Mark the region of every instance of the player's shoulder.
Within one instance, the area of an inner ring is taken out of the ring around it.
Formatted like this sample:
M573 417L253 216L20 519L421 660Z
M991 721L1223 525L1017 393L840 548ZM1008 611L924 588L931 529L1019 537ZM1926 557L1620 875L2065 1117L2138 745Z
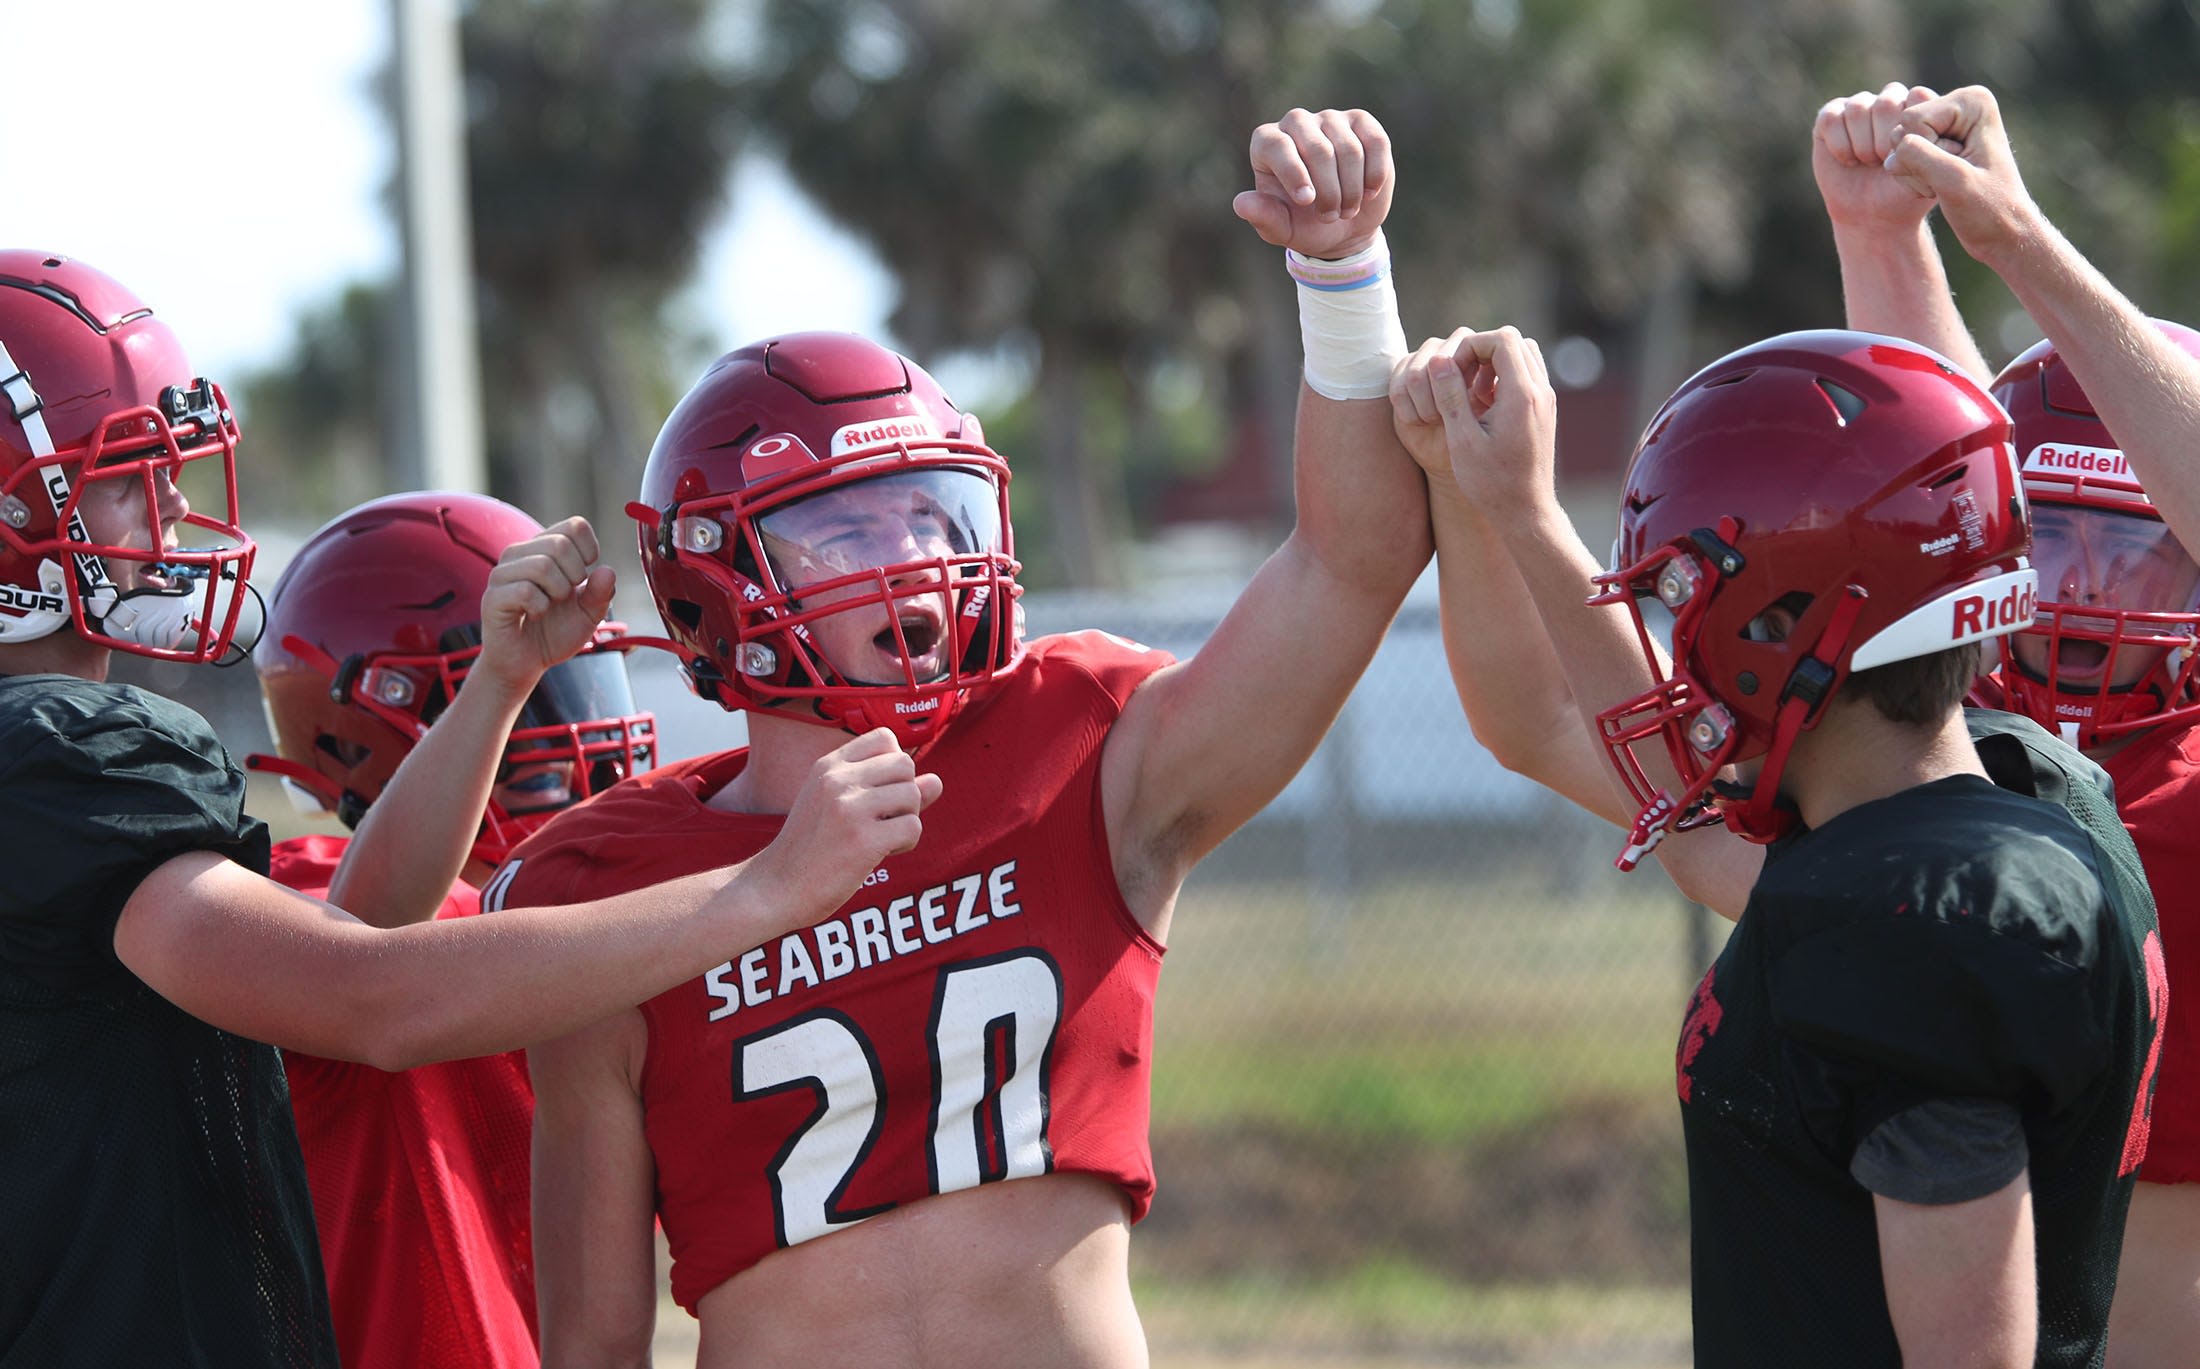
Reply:
M0 676L0 764L9 766L11 782L43 769L96 773L157 764L172 771L176 782L187 782L196 769L235 773L228 753L205 720L190 708L130 685L91 681L68 675Z
M2063 807L1969 776L1954 776L1853 808L1768 858L1759 892L1783 910L1789 934L1798 941L1820 932L1874 925L1881 935L1937 940L1951 931L1961 940L1980 930L2026 942L2046 954L2083 961L2096 932L2097 915L2107 898L2092 839Z
M1044 687L1072 677L1094 681L1119 701L1152 675L1175 662L1173 654L1103 630L1087 629L1041 636L1028 643L1022 671L1031 687Z
M2156 725L2107 757L2103 764L2116 782L2118 795L2126 801L2135 801L2165 793L2181 798L2200 781L2200 717Z
M479 899L483 910L572 901L608 863L628 864L639 856L634 847L637 839L659 840L702 809L699 791L714 789L743 762L745 752L731 750L673 761L624 780L557 814L518 844L482 886Z
M67 675L0 676L0 786L25 825L19 836L31 842L34 832L76 827L84 817L119 831L145 820L173 829L181 815L196 814L227 830L242 821L245 778L209 724L192 709L132 686L90 681Z
M712 783L707 778L738 764L743 752L710 753L669 762L619 782L562 811L523 840L515 851L539 853L550 849L615 838L661 824L669 811L690 811L697 805L696 785Z
M1964 710L1967 731L1991 779L2001 787L2068 808L2077 796L2106 798L2113 803L2115 789L2108 770L2027 716L2000 710L1971 707Z

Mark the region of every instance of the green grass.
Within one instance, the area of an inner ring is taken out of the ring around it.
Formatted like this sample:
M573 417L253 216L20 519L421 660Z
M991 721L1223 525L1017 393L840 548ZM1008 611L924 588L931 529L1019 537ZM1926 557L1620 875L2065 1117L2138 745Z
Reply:
M1378 1040L1297 1048L1212 1044L1198 1048L1165 1039L1159 1047L1152 1088L1156 1130L1201 1129L1251 1123L1324 1132L1341 1139L1381 1138L1451 1145L1531 1123L1567 1105L1595 1098L1641 1098L1669 1093L1672 1046L1663 1039L1591 1032L1572 1039L1541 1037Z
M1413 1353L1444 1357L1446 1362L1633 1364L1685 1360L1690 1326L1687 1288L1679 1285L1463 1284L1404 1261L1379 1258L1321 1280L1239 1278L1206 1282L1132 1280L1158 1366L1175 1362L1179 1355L1263 1346L1292 1346L1305 1360L1329 1355L1350 1363L1355 1351L1392 1356Z
M1342 918L1316 918L1297 886L1194 885L1178 910L1157 1009L1154 1115L1156 1128L1207 1128L1251 1122L1350 1134L1452 1143L1515 1127L1588 1099L1646 1100L1671 1097L1673 1042L1696 968L1686 963L1682 920L1670 897L1570 904L1497 883L1462 890L1446 883L1398 881L1359 898Z

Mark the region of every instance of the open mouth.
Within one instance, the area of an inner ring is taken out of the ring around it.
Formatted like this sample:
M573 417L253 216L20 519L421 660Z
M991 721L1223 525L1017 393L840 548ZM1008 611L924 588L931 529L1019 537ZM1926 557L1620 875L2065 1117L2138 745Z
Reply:
M944 638L943 624L933 615L917 611L903 611L896 620L900 635L898 642L894 625L883 629L873 637L874 646L889 656L900 657L905 643L908 656L913 660L921 659L931 654Z
M937 602L937 594L922 594L893 605L893 621L871 636L871 644L893 660L899 660L905 645L911 660L922 660L939 649L949 632L945 609ZM895 640L895 627L900 627L900 640Z
M136 563L131 587L167 593L176 593L189 589L196 578L198 568L165 560ZM163 555L171 554L178 550L174 545L162 548Z
M2105 666L2109 652L2108 644L2102 642L2065 637L2058 642L2056 662L2058 670L2063 673L2082 677L2096 674Z

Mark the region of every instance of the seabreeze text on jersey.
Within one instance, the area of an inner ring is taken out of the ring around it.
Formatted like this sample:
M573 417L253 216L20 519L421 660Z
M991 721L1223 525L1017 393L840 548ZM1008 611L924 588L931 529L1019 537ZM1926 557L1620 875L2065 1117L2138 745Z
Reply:
M706 972L705 991L719 1002L708 1012L708 1020L719 1021L746 1006L752 1007L950 939L1021 912L1014 881L1016 862L1011 860L927 889L849 912L755 948Z

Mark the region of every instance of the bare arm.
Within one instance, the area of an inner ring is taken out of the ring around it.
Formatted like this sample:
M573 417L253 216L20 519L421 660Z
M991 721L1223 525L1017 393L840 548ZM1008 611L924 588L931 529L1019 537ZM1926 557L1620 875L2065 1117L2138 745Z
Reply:
M532 1165L534 1252L543 1369L615 1369L649 1364L656 1309L653 1222L655 1164L645 1132L639 1082L647 1030L639 1012L630 1010L529 1050L528 1063L536 1102Z
M1440 430L1454 486L1497 540L1544 633L1557 676L1569 684L1578 744L1548 736L1538 779L1598 814L1631 826L1635 807L1598 743L1600 711L1650 689L1656 680L1624 607L1588 605L1592 578L1602 570L1557 501L1554 477L1556 403L1536 344L1509 327L1489 333L1459 332L1422 349L1394 375L1393 392L1401 432L1413 432L1416 447ZM1671 835L1655 849L1669 874L1685 894L1730 918L1739 916L1762 861L1762 851L1717 827ZM1475 587L1445 603L1447 639L1477 630L1464 611ZM1547 658L1530 648L1523 656L1535 688L1552 687ZM1485 682L1495 677L1504 662L1491 660L1477 668ZM1591 787L1592 775L1605 787L1601 797ZM1645 762L1658 766L1662 758L1643 754ZM1432 500L1440 516L1450 506Z
M1916 1205L1874 1194L1886 1299L1905 1363L1965 1369L2022 1369L2033 1364L2039 1335L2031 1192L2027 1172L1996 1193L1967 1202L1942 1206Z
M1164 906L1191 866L1274 797L1303 765L1343 707L1429 554L1425 487L1388 435L1387 407L1381 400L1330 402L1302 389L1298 425L1300 452L1326 449L1328 457L1299 465L1299 526L1261 568L1196 656L1155 674L1132 697L1106 743L1103 790L1118 880L1142 918Z
M483 647L450 705L395 771L347 846L329 891L328 900L372 926L392 927L431 919L467 863L513 726L541 674L588 643L615 593L615 571L599 563L599 545L587 520L576 517L506 550L491 573L482 604Z
M1499 534L1473 502L1462 493L1452 473L1441 416L1435 407L1429 376L1432 366L1452 365L1470 330L1462 328L1445 338L1430 338L1392 371L1393 424L1400 442L1425 472L1437 558L1441 625L1448 666L1474 736L1508 769L1534 780L1603 819L1624 827L1634 818L1586 722L1594 719L1583 712L1536 603Z
M882 728L851 741L818 761L775 842L747 862L597 902L379 929L203 850L173 857L147 875L127 901L114 932L116 954L133 973L179 1008L226 1031L276 1045L393 1070L507 1050L575 1029L703 973L733 948L754 946L816 921L837 908L884 855L912 848L922 831L919 813L939 792L938 777L918 774Z
M1119 883L1148 927L1157 927L1190 865L1268 802L1301 767L1346 701L1431 551L1424 483L1391 434L1386 400L1330 400L1302 386L1295 437L1297 525L1282 547L1265 563L1197 656L1152 676L1133 696L1110 735L1103 764L1103 797ZM1387 210L1393 182L1387 138L1364 112L1295 113L1279 125L1264 125L1252 145L1258 189L1240 197L1239 210L1271 241L1320 258L1343 258L1370 244ZM1279 174L1314 189L1302 199L1277 185Z
M1908 110L1888 166L1913 184L1931 188L1967 251L1998 274L2057 349L2123 451L2170 528L2187 548L2200 547L2200 378L2200 362L2180 349L2080 254L2041 212L2025 190L1993 95L1974 85Z
M1813 129L1812 167L1831 225L1840 264L1848 327L1899 336L1933 348L1984 383L1993 375L1958 311L1929 221L1935 200L1882 165L1894 147L1896 127L1905 111L1936 97L1929 89L1893 83L1876 94L1866 92L1830 101L1819 110Z

